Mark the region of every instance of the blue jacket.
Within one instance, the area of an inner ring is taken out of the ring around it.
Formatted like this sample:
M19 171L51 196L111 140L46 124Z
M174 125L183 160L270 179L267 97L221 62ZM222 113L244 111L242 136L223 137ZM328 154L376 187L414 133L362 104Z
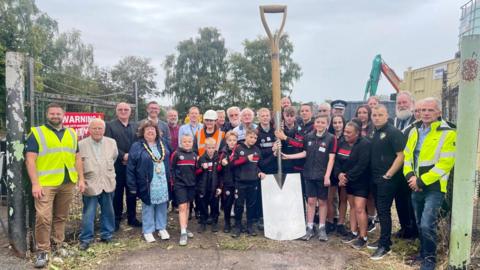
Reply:
M127 185L129 190L142 200L145 204L150 205L150 186L153 176L153 163L151 157L143 146L144 143L146 143L144 139L140 139L138 142L133 143L129 151L127 170ZM169 160L170 152L164 139L161 140L164 145L165 151L164 165L167 179L169 179ZM160 152L160 145L157 141L157 147Z

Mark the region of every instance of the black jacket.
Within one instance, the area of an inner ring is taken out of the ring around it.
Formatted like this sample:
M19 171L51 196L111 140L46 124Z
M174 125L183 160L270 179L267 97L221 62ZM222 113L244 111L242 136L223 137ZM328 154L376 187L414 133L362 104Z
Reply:
M218 164L217 168L220 186L223 188L234 187L234 169L231 163L230 162L225 166L223 166L221 162L225 157L228 161L233 152L227 145L220 150L219 155Z
M201 174L196 177L198 181L196 186L197 192L201 195L211 194L215 194L215 190L220 187L218 179L217 169L218 165L218 155L216 151L211 159L206 152L198 159L198 167L201 168ZM208 164L208 168L204 170L203 166L204 162Z
M177 187L192 186L196 186L196 173L195 175L197 160L197 154L191 150L187 151L180 147L172 154L170 163L171 165L171 185Z
M255 145L248 147L243 143L239 143L234 150L233 154L230 158L230 161L235 169L234 173L236 182L241 181L254 181L259 179L258 174L261 172L259 168L258 164L261 158L261 153L259 148ZM253 159L251 162L248 158L249 154L253 154Z
M306 155L304 168L303 175L305 179L310 180L321 180L322 182L326 172L330 154L335 154L337 147L337 142L335 136L329 133L325 130L324 134L320 137L316 135L316 132L312 132L305 136L303 143L304 145L304 151L306 151Z
M262 158L259 163L259 168L260 166L261 171L267 174L273 174L277 172L278 168L277 162L277 158L273 154L272 148L274 143L276 139L273 126L267 133L260 125L257 128L258 132L257 134L258 138L257 139L256 146L260 149Z
M369 140L362 137L361 136L353 146L351 146L342 138L339 143L334 166L334 177L338 178L339 173L346 173L348 181L347 185L353 187L368 187L369 183L369 167L371 147Z
M106 123L105 136L112 138L116 141L118 150L118 156L115 165L116 171L120 167L126 167L122 163L123 158L126 153L128 153L133 143L138 140L136 132L138 127L136 123L130 121L126 127L117 119L111 121Z

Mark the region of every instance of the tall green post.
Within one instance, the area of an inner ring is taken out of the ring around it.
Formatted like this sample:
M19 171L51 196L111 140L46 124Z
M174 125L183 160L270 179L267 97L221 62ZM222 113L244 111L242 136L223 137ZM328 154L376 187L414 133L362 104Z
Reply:
M449 269L466 269L470 263L472 228L476 171L476 163L479 123L480 119L479 115L480 107L480 35L471 35L462 37L460 44L461 57L460 60L461 81L459 86L457 128L456 157L453 190L452 213L449 252Z

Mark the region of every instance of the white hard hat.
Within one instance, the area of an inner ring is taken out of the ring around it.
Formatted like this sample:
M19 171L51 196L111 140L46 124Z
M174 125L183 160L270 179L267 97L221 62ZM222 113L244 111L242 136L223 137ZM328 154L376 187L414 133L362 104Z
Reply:
M208 110L204 113L203 118L204 119L213 120L217 120L218 116L216 112L217 111L212 110Z

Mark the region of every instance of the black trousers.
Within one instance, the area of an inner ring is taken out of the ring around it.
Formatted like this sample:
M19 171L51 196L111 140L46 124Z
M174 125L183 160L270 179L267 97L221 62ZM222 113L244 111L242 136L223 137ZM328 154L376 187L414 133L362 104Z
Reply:
M254 224L257 213L256 212L256 203L258 195L257 196L258 190L258 180L252 180L250 181L238 181L236 184L235 196L236 198L234 211L235 213L235 218L236 224L238 227L241 223L244 209L245 205L246 207L247 226L248 225Z
M256 204L255 209L256 207L256 219L257 221L261 219L263 219L263 206L262 199L261 182L257 180L258 184Z
M126 193L127 220L130 222L134 221L136 218L136 195L130 193L128 188L126 184L126 166L121 165L115 166L116 176L116 186L114 196L113 203L115 218L117 222L121 221L123 213L123 208L124 202L123 204L124 193Z
M226 224L230 224L231 220L231 212L235 199L235 187L224 187L224 190L222 196L222 203L224 214L224 219Z
M407 180L402 176L401 177L402 179L400 180L399 189L395 196L395 200L396 208L400 224L402 229L406 233L410 235L417 235L418 231L415 218L411 197L411 190L408 186Z
M398 192L400 192L400 177L393 177L387 180L380 176L374 176L374 180L376 191L374 194L376 194L376 202L377 214L380 221L381 229L379 243L379 245L389 249L392 244L391 239L392 224L391 211L391 207L395 197Z
M218 222L219 212L219 197L216 197L214 193L212 192L207 192L205 195L201 194L198 195L198 204L197 206L200 212L200 224L206 224L207 220L209 217L211 218L213 223L217 223Z

